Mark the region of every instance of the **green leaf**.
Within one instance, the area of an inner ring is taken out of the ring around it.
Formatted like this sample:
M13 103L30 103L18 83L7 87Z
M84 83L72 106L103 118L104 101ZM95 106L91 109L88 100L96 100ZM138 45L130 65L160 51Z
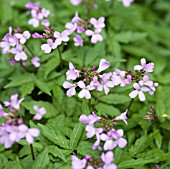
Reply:
M34 87L34 83L33 82L29 82L24 84L20 87L19 91L20 89L22 97L27 96L25 95L31 94L32 90L33 92Z
M129 168L127 169L132 168L142 166L146 164L154 162L154 160L148 160L142 159L138 159L136 160L132 159L130 160L124 161L118 165L118 168L120 169L124 169Z
M130 97L126 96L128 95L116 94L108 94L110 95L106 95L99 97L99 100L105 103L112 104L123 104L129 102L130 102Z
M60 134L62 133L57 132L59 133L54 133L56 132L52 129L54 128L43 126L45 125L39 124L38 125L40 128L42 133L47 139L51 141L55 144L63 148L68 149L69 149L68 140L62 135Z
M83 127L82 123L77 123L74 128L71 134L70 141L70 148L74 150L77 146L80 140L82 134L83 128Z
M59 59L58 56L57 58L55 54L45 65L45 69L44 67L45 71L45 75L44 73L45 79L49 74L49 73L55 69L59 64L60 62L59 63Z
M111 105L100 103L99 103L95 106L95 110L96 109L98 113L97 114L101 116L102 115L104 116L108 115L112 117L113 117L117 116L121 114L119 110L120 109L118 109Z
M24 85L22 84L33 82L34 78L34 75L32 74L25 74L23 75L15 76L10 78L11 82L7 84L4 88L14 87Z
M65 156L62 151L61 149L60 149L56 146L50 145L52 146L48 146L48 150L50 154L51 153L53 156L61 158L62 160L66 162Z
M46 149L36 157L32 165L31 169L47 169L48 167L49 161L48 150Z
M43 92L49 95L50 97L51 95L51 93L49 88L47 84L47 83L44 82L40 80L36 79L35 82L36 86Z
M160 149L162 145L163 139L163 137L159 131L155 136L155 141L158 148Z
M61 104L63 99L65 95L63 90L61 89L62 88L56 85L53 86L53 91L52 89L54 96L59 103Z
M18 157L16 157L16 169L24 169L24 167L22 163L20 161Z

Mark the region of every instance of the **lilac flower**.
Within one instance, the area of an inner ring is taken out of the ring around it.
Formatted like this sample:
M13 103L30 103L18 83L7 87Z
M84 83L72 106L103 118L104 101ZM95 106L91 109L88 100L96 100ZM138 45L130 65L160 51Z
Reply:
M101 140L104 141L105 141L104 146L104 150L112 150L117 146L116 142L114 142L112 137L107 135L103 133L101 135Z
M75 47L76 46L83 46L83 40L80 35L76 35L73 39Z
M72 155L71 159L72 157L72 169L84 169L86 165L87 161L84 159L81 160L77 157L73 155Z
M84 124L88 124L92 125L93 124L99 120L99 118L93 111L92 114L91 114L88 116L87 116L83 114L80 116L79 121Z
M41 120L42 119L42 115L46 114L46 111L44 107L39 108L37 105L34 105L33 107L36 112L36 115L32 118L35 120Z
M31 59L31 63L36 67L40 67L40 58L37 56L36 56Z
M134 66L134 70L144 70L146 72L153 72L154 70L154 63L150 63L146 64L146 60L147 59L143 58L141 60L141 65L138 65Z
M149 90L150 91L148 91L150 95L153 95L156 89L155 87L159 86L158 85L158 83L153 83L152 87L151 85Z
M70 0L71 3L76 6L80 4L83 0Z
M20 108L20 104L24 99L25 98L20 98L22 99L18 100L18 94L13 94L15 95L11 95L11 97L10 102L6 101L4 103L5 106L11 108L15 108L13 109L19 110Z
M90 85L86 86L83 81L79 81L78 84L78 86L82 89L79 93L78 96L81 98L85 97L86 99L90 99L91 98L91 94L90 94L89 90L93 90L95 88L91 86Z
M98 77L96 76L94 76L92 81L90 82L90 86L95 87L99 86L100 84L99 80L98 82Z
M86 30L85 34L88 36L91 36L91 43L95 44L96 43L99 41L103 41L103 36L99 34L101 31L101 29L95 29L94 31L90 30Z
M16 33L15 36L19 39L21 44L25 44L26 40L30 38L31 35L29 31L25 31L21 34L22 33Z
M108 68L109 66L110 68L110 63L104 59L101 59L99 65L99 67L97 71L99 73L104 70Z
M128 124L126 120L127 120L127 116L126 115L128 111L128 109L126 109L126 111L119 116L116 117L115 120L123 120L127 126L127 124Z
M111 132L112 137L117 140L115 142L120 148L124 148L127 144L127 143L126 139L122 138L122 137L124 134L123 130L121 129L117 130L114 130L110 131L109 135Z
M58 46L59 45L63 42L68 42L69 41L69 37L68 37L70 33L69 32L68 30L64 30L62 33L55 31L54 34L55 39L56 38L55 42Z
M34 128L29 129L25 124L23 124L18 127L18 128L22 137L24 138L24 136L29 144L33 144L34 140L34 137L36 137L40 135L40 131L38 129Z
M80 71L76 70L74 66L70 61L69 63L69 70L66 72L67 80L75 80L78 76L79 78L79 75Z
M112 160L113 162L114 155L112 151L108 151L107 153L102 153L101 156L102 161L106 164L106 165L111 164Z
M43 36L36 32L33 34L32 33L32 37L35 38L43 38Z
M102 131L103 133L103 129L101 128L102 129L101 132L96 132L96 140L93 145L92 148L93 150L98 149L98 150L102 150L102 147L100 145L101 139L101 135L100 135Z
M47 39L47 44L45 44L41 45L41 50L43 50L45 54L46 53L50 53L52 49L58 48L56 47L58 46L56 42L55 44L52 39Z
M43 21L42 19L42 25L46 27L49 27L50 25L50 23L48 19L44 19Z
M74 89L78 86L76 84L72 84L68 82L64 82L63 85L63 86L65 89L69 89L67 92L67 96L71 97L72 96L76 94L76 90Z
M104 24L105 18L104 17L100 17L97 21L95 18L91 18L90 21L91 25L92 23L96 29L100 28L101 29L105 27L105 22Z
M108 94L110 90L109 87L114 87L114 85L112 81L109 81L109 79L112 74L111 72L109 73L104 73L102 76L102 80L103 80L99 86L97 86L97 90L100 91L104 90L105 94L107 95Z
M38 9L39 8L39 4L37 3L31 2L27 2L29 3L26 3L25 7L29 9Z
M87 125L86 127L86 131L87 131L86 135L88 138L92 138L94 135L99 134L103 132L103 128L94 128L94 126L92 125Z
M153 86L153 83L150 79L149 81L150 76L147 74L148 75L144 75L143 80L140 80L139 83L141 86L145 86L143 85L148 86L150 87Z
M145 99L145 96L143 92L149 91L149 89L145 87L139 87L141 86L137 83L134 83L133 86L136 90L133 91L128 95L132 98L136 98L134 97L139 96L140 101L145 101L146 97Z
M118 1L122 1L122 2L125 7L129 7L134 0L120 0Z
M22 46L21 45L17 45L16 48L13 48L9 51L13 54L15 54L14 59L17 61L24 60L22 61L27 60L28 57L27 57L26 53L22 50Z

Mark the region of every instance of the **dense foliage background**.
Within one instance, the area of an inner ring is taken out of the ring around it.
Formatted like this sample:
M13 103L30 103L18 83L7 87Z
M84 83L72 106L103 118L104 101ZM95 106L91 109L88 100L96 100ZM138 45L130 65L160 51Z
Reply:
M66 95L62 85L66 78L65 74L68 69L68 62L72 62L77 68L97 66L101 58L107 59L111 64L110 71L115 67L125 70L132 69L135 64L139 64L140 58L144 57L149 61L155 63L155 71L153 74L152 79L160 84L154 96L146 95L147 98L145 102L141 102L136 98L128 113L128 126L122 124L128 143L125 149L116 148L115 153L115 162L120 169L130 168L139 169L146 169L155 168L155 164L159 164L162 169L170 169L170 163L170 89L170 68L169 64L170 52L170 4L169 0L137 0L128 8L123 7L122 3L107 2L100 0L98 3L98 9L92 9L86 14L83 5L75 6L71 5L69 0L40 0L40 5L51 11L52 15L50 18L51 26L56 30L61 31L64 29L65 23L70 21L76 11L78 11L80 17L94 17L98 18L103 15L106 19L106 27L103 34L104 40L94 45L90 43L86 43L83 47L75 47L70 40L66 46L61 48L64 65L63 70L59 65L59 56L56 50L49 54L44 54L40 47L44 41L37 39L30 39L27 44L33 51L33 53L41 58L41 67L37 69L30 65L23 67L19 64L13 65L6 61L7 55L1 55L0 60L0 102L8 100L12 94L19 93L21 97L25 97L24 101L21 103L23 115L26 123L41 130L41 134L33 145L36 157L36 161L32 162L29 144L24 140L15 145L10 149L4 149L4 145L0 145L0 169L28 168L35 169L41 168L58 169L71 169L71 160L70 155L74 153L81 158L87 154L97 156L100 152L91 150L92 143L94 142L86 138L85 133L84 126L78 122L79 117L82 113L86 114L90 114L91 110L95 110L99 116L108 114L111 117L119 115L127 108L130 102L129 94L131 87L122 88L118 87L113 88L107 96L103 94L97 99L95 93L92 98L90 108L88 100L82 99L75 96L70 98ZM43 27L35 28L28 25L28 11L25 7L27 0L0 0L0 40L8 31L8 26L15 28L19 26L23 30L28 30L32 33L37 32L43 32ZM29 122L30 114L36 114L32 107L34 104L45 107L47 112L41 122ZM153 104L158 115L158 120L152 122L143 119Z

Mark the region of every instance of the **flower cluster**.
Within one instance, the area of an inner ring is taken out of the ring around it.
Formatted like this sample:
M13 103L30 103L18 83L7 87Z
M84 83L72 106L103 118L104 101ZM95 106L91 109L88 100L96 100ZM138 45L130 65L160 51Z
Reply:
M28 23L34 27L38 27L40 23L41 20L41 24L45 27L49 27L50 25L50 23L48 19L46 18L50 15L50 11L46 9L39 6L39 3L32 2L28 2L25 6L27 8L31 10L30 13L32 17L28 22Z
M96 5L95 0L91 1L93 2L86 0L88 1L84 0L70 0L71 4L73 4L75 6L79 5L80 3L84 2L86 6L92 6L94 8L98 8L97 3ZM117 1L121 1L125 7L129 7L134 0L119 0ZM107 2L111 0L105 0Z
M8 107L9 112L7 113L5 113L1 105L0 106L0 117L6 119L6 122L1 124L0 127L0 144L4 144L5 148L10 148L15 142L19 142L21 140L25 138L29 144L33 144L34 140L34 136L35 137L39 136L40 132L38 129L34 128L29 128L25 123L24 125L23 120L19 114L20 110L20 104L24 99L25 98L20 98L22 99L18 100L18 94L14 94L13 96L12 94L10 101L5 101L4 104L5 107ZM34 108L37 112L33 119L39 120L42 118L42 114L44 114L46 113L44 108L38 109L38 108L35 104Z
M112 163L114 155L112 151L116 146L120 146L118 147L123 148L126 146L127 142L123 137L122 139L123 134L123 130L121 129L117 129L119 130L114 129L114 126L116 126L118 120L123 120L127 125L127 117L126 115L128 110L127 110L119 116L114 118L113 120L109 120L108 117L104 118L103 117L99 117L93 112L91 115L87 116L83 114L80 117L79 121L83 123L83 124L87 124L86 128L85 128L87 132L86 134L87 138L91 138L95 136L96 140L92 147L92 149L104 150L108 152L104 153L101 154L101 159L94 159L90 156L87 156L81 160L76 157L77 156L72 156L72 167L73 169L80 168L84 169L86 166L87 168L86 169L117 169L117 165L113 164ZM101 142L105 143L101 145Z
M1 43L0 41L0 48L2 48L2 53L5 54L12 54L12 56L11 58L7 58L8 62L9 60L11 64L15 64L17 62L21 63L24 66L27 64L24 62L28 60L28 54L27 56L25 49L24 51L24 47L27 48L28 51L29 49L26 44L26 42L31 36L30 32L29 31L25 31L22 33L20 28L14 29L14 33L12 33L12 29L13 28L9 27L9 31L3 38ZM32 64L36 67L39 67L40 65L39 61L40 61L39 57L35 56L32 56L31 60L30 60Z
M100 59L99 69L98 67L97 71L95 66L92 68L87 70L83 67L82 71L78 70L77 71L71 62L69 64L69 69L66 73L67 78L65 79L69 80L63 83L63 87L68 90L66 95L70 97L76 94L76 89L77 87L81 88L81 90L78 95L81 98L85 97L86 99L90 99L91 95L90 91L95 90L99 91L100 92L104 90L106 96L109 92L112 87L119 85L123 87L130 84L134 81L133 85L134 89L129 95L132 98L136 98L134 97L139 96L139 98L142 102L146 99L144 93L144 92L148 92L149 94L153 95L155 91L155 87L158 86L158 83L155 83L150 80L149 72L153 72L154 70L154 65L153 63L149 63L147 64L145 59L143 58L142 57L141 62L142 65L137 65L134 67L135 73L129 70L125 71L120 70L115 68L113 73L111 72L102 74L100 73L109 67L110 67L110 63L104 59ZM70 80L76 80L76 82L72 83L68 82Z
M72 19L71 22L66 23L66 25L65 26L70 33L71 35L74 32L76 32L76 34L74 38L73 39L75 46L83 46L83 39L80 35L84 36L83 35L84 32L86 36L90 36L91 38L91 43L95 44L96 43L103 40L103 36L100 34L102 30L105 26L105 19L104 17L100 17L99 19L92 18L89 20L86 18L85 20L81 19L78 15L78 13L77 11L75 15Z
M79 159L79 158L73 155L72 158L72 169L117 169L117 166L114 164L112 164L113 158L114 160L114 155L112 151L108 151L107 153L103 153L101 154L101 158L99 159L94 159L93 157L89 156L88 155L83 158L84 159Z
M156 120L158 116L159 115L155 113L155 109L153 105L152 107L151 105L150 112L146 112L147 115L143 118L146 120L150 120L152 122Z

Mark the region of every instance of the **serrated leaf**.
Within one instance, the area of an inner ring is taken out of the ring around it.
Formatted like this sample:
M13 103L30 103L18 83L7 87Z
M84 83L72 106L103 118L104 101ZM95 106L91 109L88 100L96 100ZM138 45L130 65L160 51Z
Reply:
M20 87L19 91L20 89L22 97L27 96L25 95L31 94L32 90L33 92L34 87L34 83L33 82L29 82L24 84Z
M126 96L128 95L116 94L108 94L110 95L106 95L99 97L99 100L105 103L112 104L123 104L129 102L130 102L130 97Z
M33 74L23 74L25 75L15 76L10 78L11 82L7 84L4 88L14 87L24 85L22 84L33 82L34 78L35 78Z
M68 140L62 135L60 134L62 133L55 133L55 130L54 132L53 128L50 127L50 128L40 124L37 125L40 127L40 128L42 132L42 133L47 139L51 141L55 144L63 148L68 149L69 149Z
M54 70L60 63L58 56L57 58L56 55L54 55L45 65L45 76L44 74L45 78L46 78L50 72Z
M61 89L62 88L56 85L54 86L53 87L53 92L54 96L59 103L60 105L65 95L63 90Z
M61 158L62 160L66 162L65 156L62 151L61 149L60 149L56 146L50 145L52 146L48 146L48 150L50 154L51 153L53 156Z
M82 134L83 128L83 127L82 123L77 123L74 128L71 134L70 141L70 148L74 150L77 146Z
M24 167L20 161L18 157L16 157L16 169L24 169Z
M51 93L49 88L47 84L44 82L40 80L36 79L35 81L35 85L43 92L49 95L50 97L51 95Z
M108 115L112 117L113 117L117 116L121 114L119 110L119 109L116 108L111 105L100 103L98 103L95 107L95 108L98 112L99 117L100 116L103 115L104 116Z
M127 169L132 168L142 166L145 164L151 163L155 161L153 160L138 159L136 160L133 159L131 160L124 161L118 165L118 168L120 169L124 169L129 168Z
M47 149L46 148L43 152L38 155L37 156L34 161L32 165L31 169L47 169L49 162L49 158Z

